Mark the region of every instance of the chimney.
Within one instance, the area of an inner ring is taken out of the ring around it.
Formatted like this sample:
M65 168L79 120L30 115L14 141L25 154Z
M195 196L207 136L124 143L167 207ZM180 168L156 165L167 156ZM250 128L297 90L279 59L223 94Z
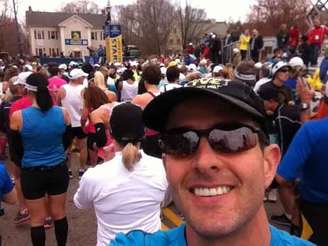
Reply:
M32 7L30 5L28 8L29 13L30 12L32 12Z

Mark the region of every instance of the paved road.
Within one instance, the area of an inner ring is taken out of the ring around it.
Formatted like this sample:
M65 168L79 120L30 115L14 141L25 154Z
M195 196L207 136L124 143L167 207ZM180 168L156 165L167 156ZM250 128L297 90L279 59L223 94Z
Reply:
M92 246L96 245L96 220L95 215L92 209L88 210L81 210L74 207L72 198L78 186L78 178L72 178L70 184L68 194L67 208L68 214L67 216L69 224L69 233L67 246ZM5 215L0 218L0 233L2 236L3 246L28 246L32 245L30 241L30 233L28 224L17 226L13 225L13 219L16 215L17 209L15 206L2 205L5 209ZM171 210L165 210L164 215L165 219L163 221L170 227L179 222L180 218L175 215ZM269 215L274 214L278 214L282 211L279 203L266 203L266 207ZM47 246L56 246L53 228L47 230Z

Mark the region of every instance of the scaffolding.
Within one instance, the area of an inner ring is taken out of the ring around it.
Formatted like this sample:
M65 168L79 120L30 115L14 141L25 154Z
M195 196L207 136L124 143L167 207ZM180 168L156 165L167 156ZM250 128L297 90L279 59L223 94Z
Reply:
M312 19L317 16L321 16L323 12L324 13L328 14L328 0L318 0L314 1L312 0L311 3L312 7L309 12L307 16L308 22L308 23L311 27L313 24Z

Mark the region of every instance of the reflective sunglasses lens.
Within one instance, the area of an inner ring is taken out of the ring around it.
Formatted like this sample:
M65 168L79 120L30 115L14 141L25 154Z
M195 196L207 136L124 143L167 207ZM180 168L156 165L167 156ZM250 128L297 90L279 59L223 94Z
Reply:
M164 134L162 137L162 149L164 153L175 155L184 156L189 155L195 152L196 151L198 146L199 138L196 132L192 131L188 131L183 133L168 134Z
M225 153L235 153L247 150L252 148L256 146L257 142L257 138L255 133L250 129L246 127L242 127L237 129L228 131L224 130L217 129L213 129L210 133L208 139L211 146L214 150Z

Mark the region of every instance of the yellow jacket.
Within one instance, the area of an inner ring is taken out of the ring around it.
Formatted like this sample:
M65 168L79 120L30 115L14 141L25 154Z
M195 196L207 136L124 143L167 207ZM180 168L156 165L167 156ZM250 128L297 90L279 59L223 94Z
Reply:
M309 76L307 79L307 81L312 88L317 91L321 91L321 89L323 85L320 79L320 72L319 68L317 68L312 76Z
M247 36L243 34L242 33L239 40L240 44L239 49L242 50L248 50L249 46L250 39L251 37L249 35Z

